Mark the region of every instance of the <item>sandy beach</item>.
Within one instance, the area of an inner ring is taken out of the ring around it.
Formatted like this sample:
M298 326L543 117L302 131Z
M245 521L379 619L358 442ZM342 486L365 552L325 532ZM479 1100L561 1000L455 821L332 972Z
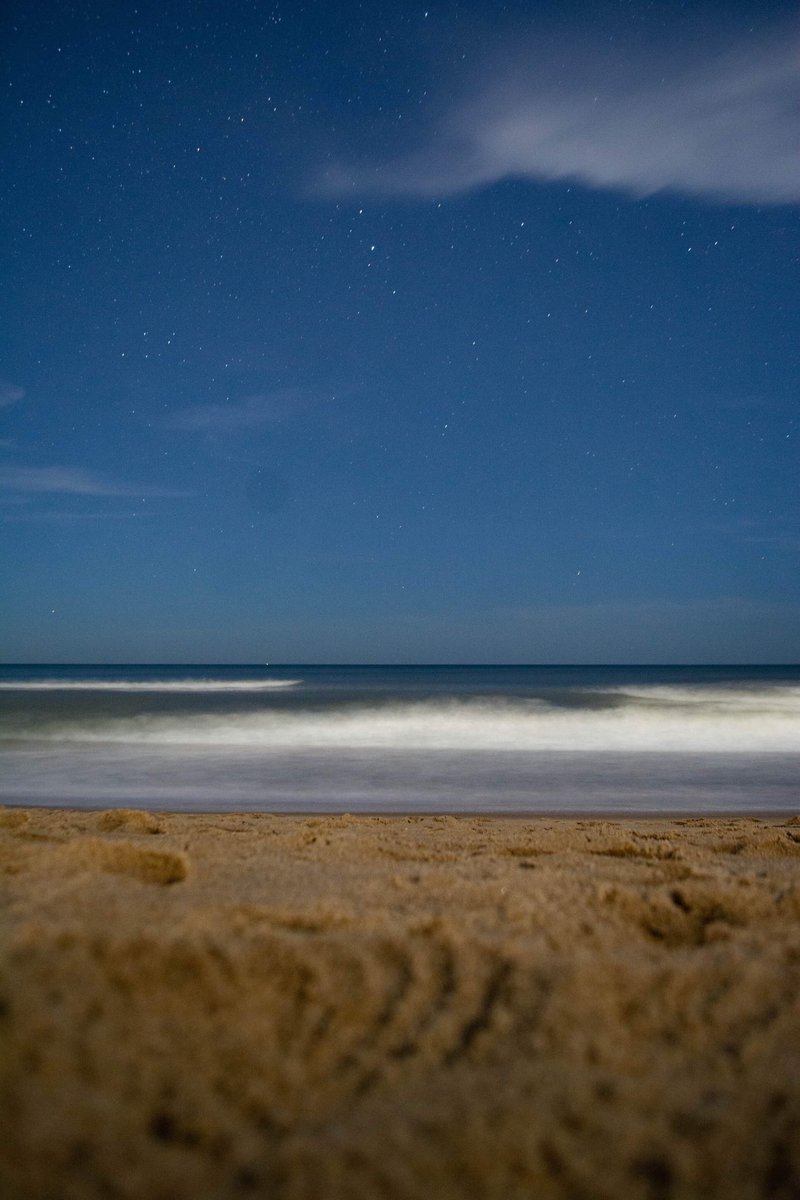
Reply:
M2 902L0 1194L12 1200L266 1196L280 1200L440 1198L797 1198L800 1189L800 817L633 820L419 816L162 815L143 811L0 810Z

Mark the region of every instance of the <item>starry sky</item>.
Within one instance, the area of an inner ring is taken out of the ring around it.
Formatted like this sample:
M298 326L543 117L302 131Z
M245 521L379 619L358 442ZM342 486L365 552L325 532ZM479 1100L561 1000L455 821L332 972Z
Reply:
M0 655L7 662L800 662L798 378L800 333L800 18L790 4L552 3L265 2L164 0L123 3L10 0L3 21L2 318L0 322Z

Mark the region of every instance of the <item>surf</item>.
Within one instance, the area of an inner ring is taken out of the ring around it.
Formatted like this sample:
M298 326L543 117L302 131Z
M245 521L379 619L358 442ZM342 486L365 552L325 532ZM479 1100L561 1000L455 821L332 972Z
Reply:
M241 709L225 712L200 711L76 717L54 715L45 720L8 721L0 734L2 740L34 740L40 743L90 743L223 748L265 752L344 751L379 751L406 754L422 751L517 753L567 752L572 753L797 753L800 749L800 687L728 690L683 689L666 694L658 688L594 691L582 698L573 695L569 704L556 705L543 699L443 699L318 707Z
M302 683L301 679L283 679L271 678L250 680L246 679L229 680L217 679L156 679L148 680L112 679L53 679L0 681L0 690L15 692L45 692L49 691L66 692L175 693L236 693L265 691L295 687Z

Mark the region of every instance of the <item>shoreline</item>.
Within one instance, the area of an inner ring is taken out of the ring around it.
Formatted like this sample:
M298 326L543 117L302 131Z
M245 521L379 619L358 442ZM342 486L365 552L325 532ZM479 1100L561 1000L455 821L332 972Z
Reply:
M588 807L584 809L465 809L451 808L365 809L353 807L331 808L254 808L230 807L188 808L162 808L153 804L125 802L112 806L106 804L72 804L57 805L17 801L0 801L0 824L3 812L44 812L53 815L68 813L144 812L159 817L265 817L306 819L347 817L394 820L424 819L442 816L464 821L494 819L506 821L580 821L588 819L640 822L654 821L679 823L684 820L750 820L779 823L800 814L800 796L796 804L784 808L678 809L605 809Z
M0 1118L7 1133L0 1146L0 1191L14 1198L269 1197L273 1200L473 1200L568 1200L572 1198L788 1200L800 1193L800 816L793 814L547 814L158 812L154 809L0 808Z

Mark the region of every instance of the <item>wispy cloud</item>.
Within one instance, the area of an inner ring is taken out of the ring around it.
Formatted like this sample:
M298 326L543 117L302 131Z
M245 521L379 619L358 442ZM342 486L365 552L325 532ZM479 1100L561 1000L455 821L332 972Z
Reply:
M0 514L0 521L5 524L14 523L45 523L71 525L78 525L132 520L139 521L156 516L152 510L146 512L140 509L136 511L118 512L85 512L81 513L68 511L52 510L14 512Z
M204 432L233 432L277 425L304 409L311 403L311 398L298 391L288 389L266 394L256 394L245 397L242 401L191 405L179 410L167 417L165 424L171 429Z
M16 403L25 397L25 389L6 380L0 378L0 407L7 407Z
M456 101L445 103L428 136L410 154L384 162L333 165L319 179L319 189L326 194L448 195L511 178L576 181L589 186L621 190L641 196L667 191L741 203L779 204L800 202L800 39L796 30L783 29L734 42L725 37L695 39L660 47L544 35L522 48L511 46L478 71Z
M0 489L18 493L53 494L102 497L171 497L184 496L189 493L145 485L138 486L112 480L100 474L78 467L3 465L0 469Z

